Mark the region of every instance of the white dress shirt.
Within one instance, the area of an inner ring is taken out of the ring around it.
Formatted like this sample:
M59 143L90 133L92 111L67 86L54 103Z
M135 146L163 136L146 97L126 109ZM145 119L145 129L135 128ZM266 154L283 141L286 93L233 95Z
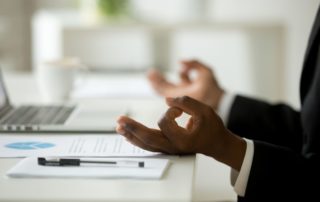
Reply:
M245 196L246 189L248 180L250 173L253 158L254 152L254 145L252 140L244 139L246 142L246 150L244 159L241 168L239 172L233 169L231 169L231 183L236 193L240 196ZM226 126L228 121L230 110L235 98L235 94L229 93L225 93L225 95L223 96L217 109L217 114L220 116Z

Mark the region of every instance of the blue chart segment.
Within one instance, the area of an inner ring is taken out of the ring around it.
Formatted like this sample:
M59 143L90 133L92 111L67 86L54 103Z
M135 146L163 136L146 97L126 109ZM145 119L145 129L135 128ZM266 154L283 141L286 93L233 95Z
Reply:
M44 149L56 146L54 144L45 142L14 142L16 143L12 143L5 145L5 147L13 149L22 150L31 150L40 149Z

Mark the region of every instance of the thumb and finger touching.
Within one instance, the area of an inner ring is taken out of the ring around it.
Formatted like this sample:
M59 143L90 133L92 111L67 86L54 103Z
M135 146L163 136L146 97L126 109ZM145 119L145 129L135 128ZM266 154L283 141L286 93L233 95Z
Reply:
M175 144L176 143L180 141L181 141L181 136L185 135L187 131L186 130L185 128L179 126L175 120L178 117L182 114L182 110L176 107L170 107L163 116L158 123L159 127L164 135L172 142Z
M184 112L185 112L191 116L196 118L197 117L200 115L200 111L202 110L203 104L200 102L194 99L187 96L181 96L183 97L171 98L166 98L167 105L171 107L176 107L180 109Z
M186 138L185 135L187 135L191 133L194 128L194 124L198 121L200 116L199 113L201 113L202 109L201 109L203 104L199 102L198 101L186 96L182 97L176 98L168 98L166 99L167 103L170 107L162 119L160 120L159 125L160 129L163 131L164 135L171 139L171 140L176 142ZM188 120L186 128L180 127L175 120L178 117L183 113L181 112L185 112L190 115L191 115L190 119ZM183 136L185 137L180 137Z

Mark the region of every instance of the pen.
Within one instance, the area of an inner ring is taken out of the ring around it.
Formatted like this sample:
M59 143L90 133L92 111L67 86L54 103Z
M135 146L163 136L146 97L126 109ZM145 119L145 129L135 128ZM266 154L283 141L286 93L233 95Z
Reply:
M143 161L127 160L106 161L97 161L91 160L71 159L53 159L47 160L46 158L40 157L38 159L38 164L44 166L79 166L83 164L102 164L113 165L119 167L137 167L142 168L145 166Z

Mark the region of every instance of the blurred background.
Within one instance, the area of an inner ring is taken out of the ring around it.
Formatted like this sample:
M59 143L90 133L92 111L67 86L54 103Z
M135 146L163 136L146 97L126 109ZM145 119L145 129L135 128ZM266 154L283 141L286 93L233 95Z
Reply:
M0 66L8 71L23 71L32 72L37 70L43 61L67 57L78 57L94 72L101 74L143 74L150 68L154 67L168 74L177 72L180 59L199 59L214 69L221 84L228 90L267 99L271 101L284 101L298 108L299 104L298 90L300 74L308 37L319 2L319 0L96 0L0 0Z

